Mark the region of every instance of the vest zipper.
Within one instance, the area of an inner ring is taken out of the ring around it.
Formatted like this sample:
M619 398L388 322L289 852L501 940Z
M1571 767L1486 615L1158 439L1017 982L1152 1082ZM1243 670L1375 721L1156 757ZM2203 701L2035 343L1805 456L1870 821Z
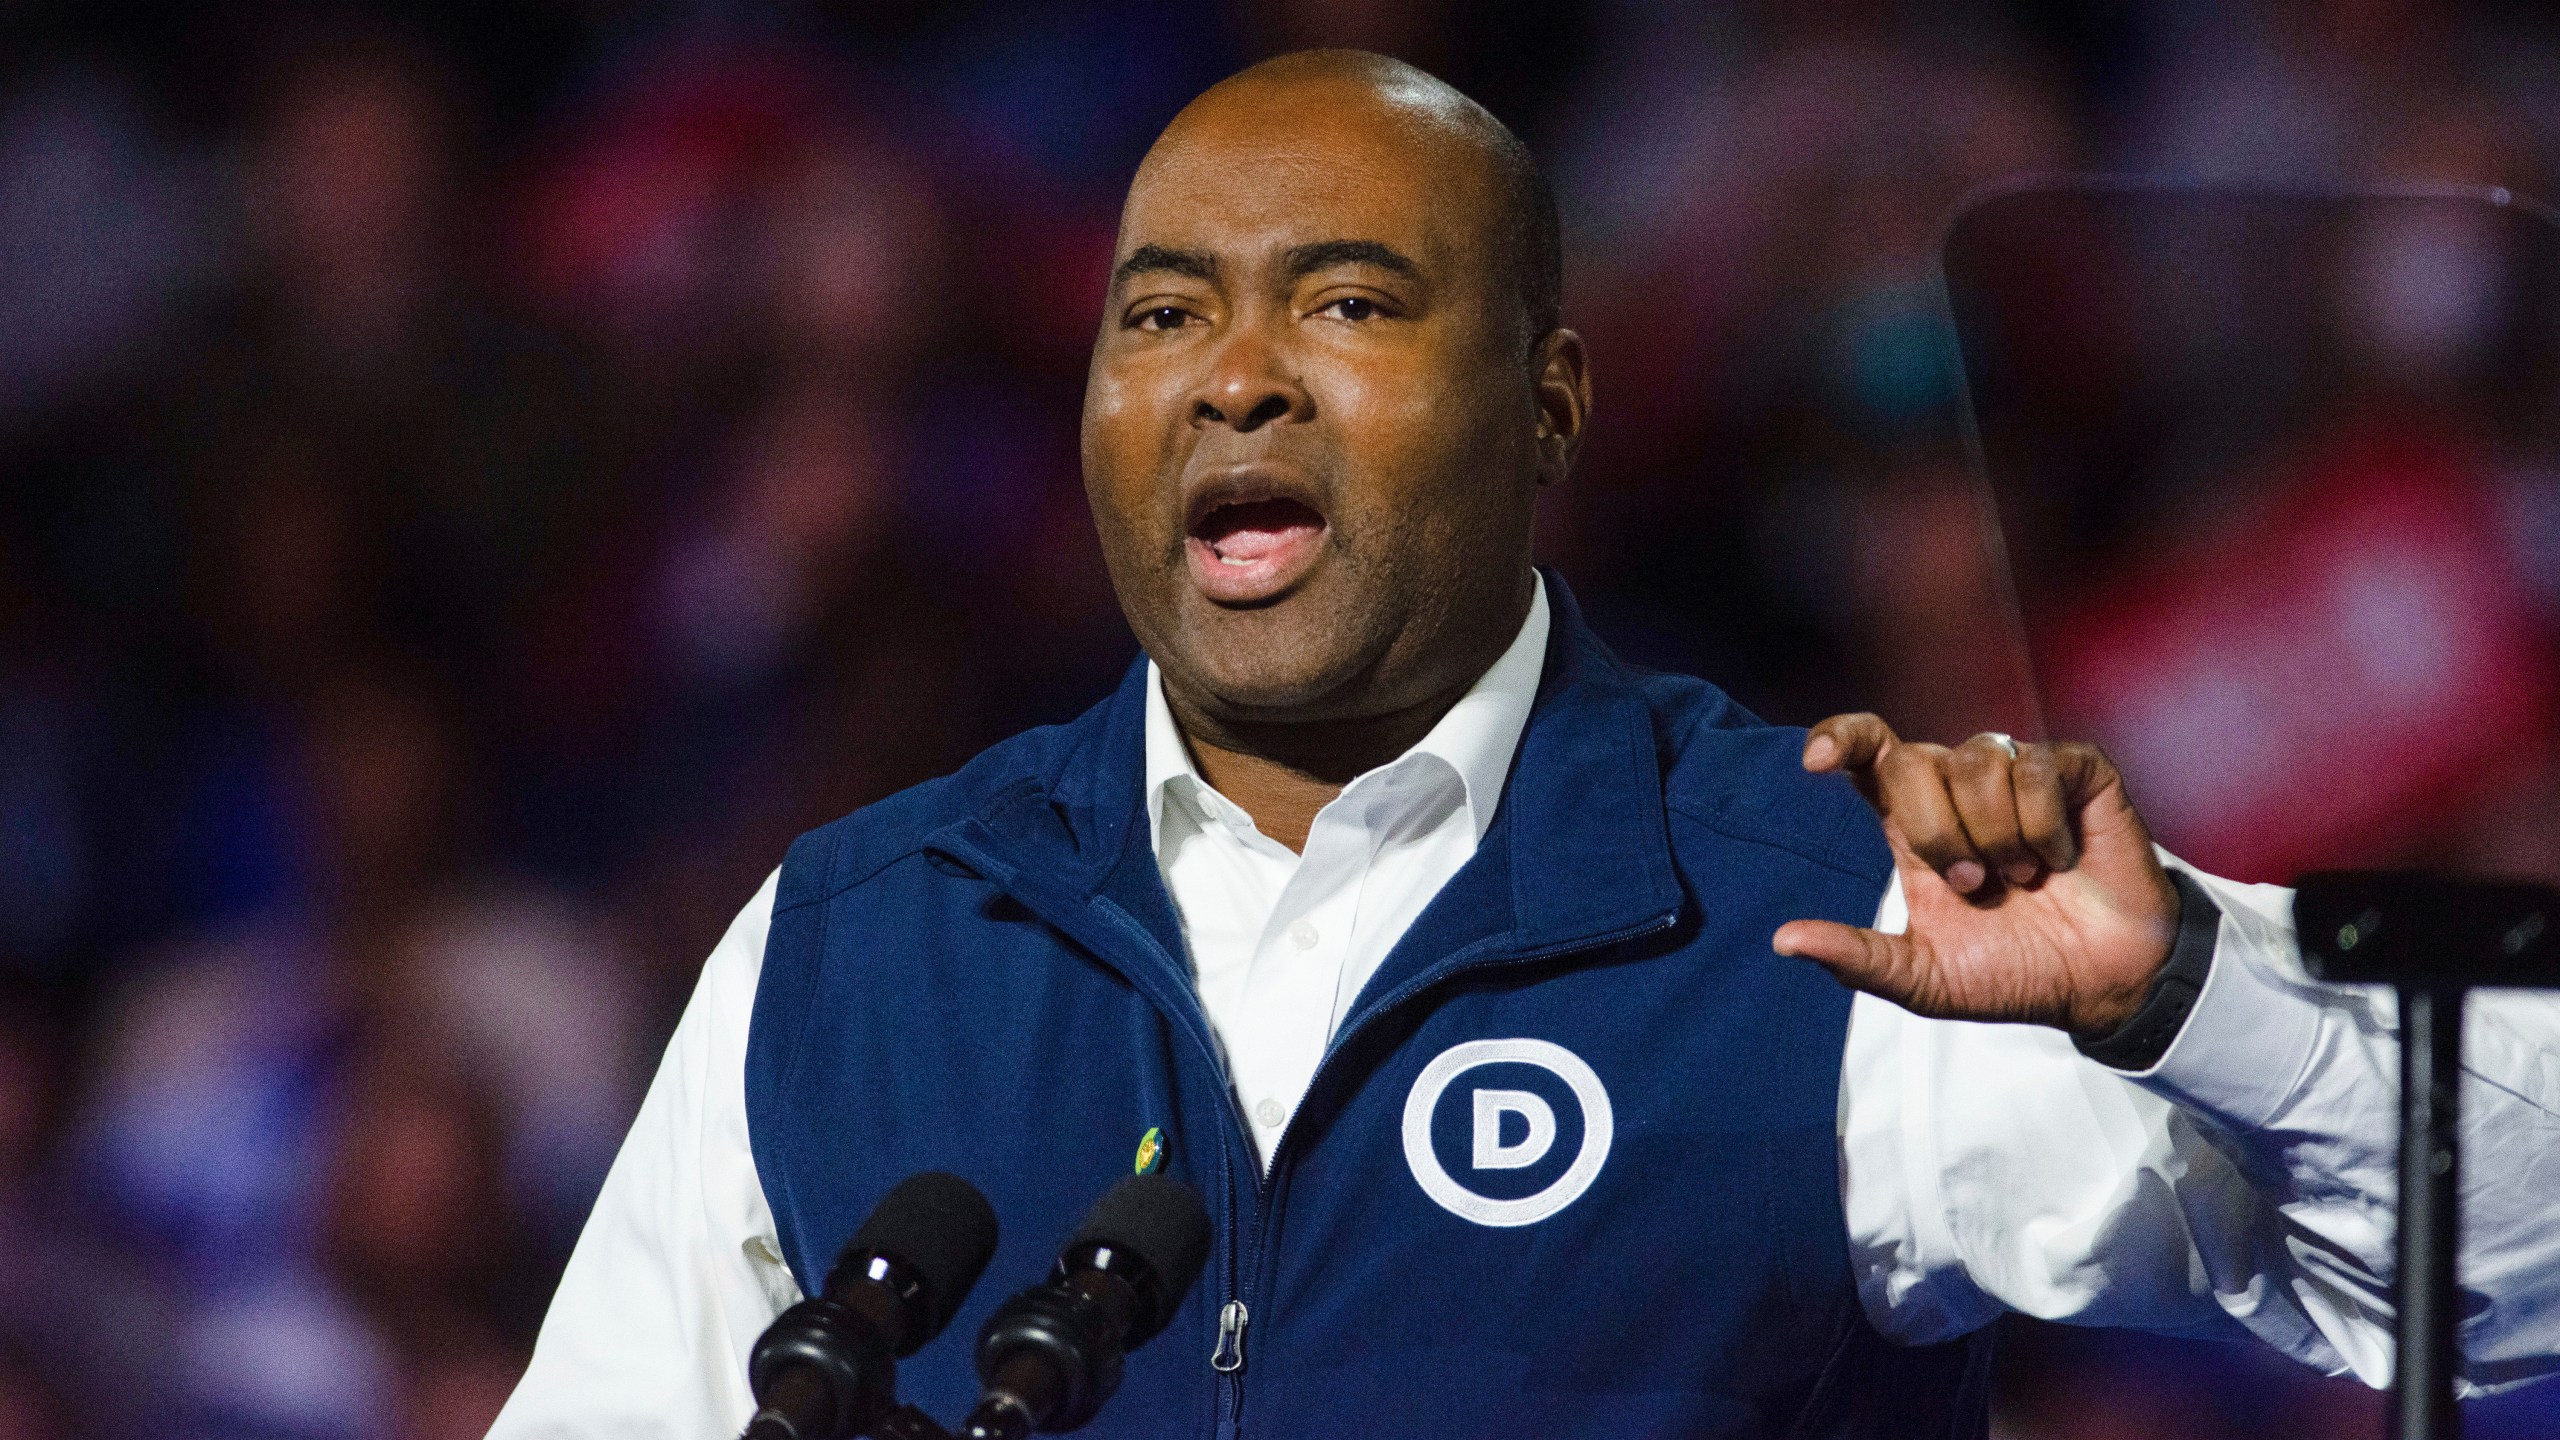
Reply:
M1213 1370L1222 1375L1232 1375L1240 1371L1244 1364L1243 1336L1251 1314L1242 1299L1227 1301L1220 1313L1218 1338L1210 1363Z
M1217 1379L1215 1440L1235 1440L1240 1433L1241 1411L1242 1328L1250 1313L1241 1297L1246 1273L1245 1242L1241 1220L1232 1136L1222 1127L1220 1141L1227 1219L1227 1299L1220 1309L1218 1336L1209 1363ZM1227 1087L1229 1111L1240 1135L1243 1122L1222 1055L1214 1055L1213 1065ZM1265 1205L1258 1162L1254 1180L1257 1229Z
M1261 1270L1269 1226L1276 1207L1279 1147L1286 1140L1286 1128L1273 1146L1273 1167L1258 1176L1254 1221L1250 1238L1238 1232L1234 1246L1240 1270L1233 1293L1235 1297L1221 1310L1219 1340L1211 1365L1224 1379L1227 1404L1221 1429L1222 1440L1240 1440L1242 1423L1244 1332L1251 1314L1243 1295Z

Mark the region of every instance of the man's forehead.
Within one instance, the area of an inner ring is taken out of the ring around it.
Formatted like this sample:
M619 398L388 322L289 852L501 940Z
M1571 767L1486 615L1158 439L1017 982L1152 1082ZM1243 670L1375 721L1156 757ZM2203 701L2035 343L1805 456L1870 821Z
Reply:
M1490 164L1479 147L1444 124L1364 95L1257 95L1213 107L1214 91L1170 126L1139 170L1124 210L1120 249L1123 256L1148 244L1277 252L1311 240L1360 234L1407 250L1421 260L1494 224Z
M1361 236L1393 247L1423 261L1441 258L1452 233L1467 224L1464 213L1451 214L1453 196L1391 173L1371 173L1335 166L1291 165L1248 177L1232 170L1208 169L1169 176L1163 185L1134 187L1121 229L1122 254L1150 245L1205 251L1242 261L1274 258L1293 247L1336 237Z

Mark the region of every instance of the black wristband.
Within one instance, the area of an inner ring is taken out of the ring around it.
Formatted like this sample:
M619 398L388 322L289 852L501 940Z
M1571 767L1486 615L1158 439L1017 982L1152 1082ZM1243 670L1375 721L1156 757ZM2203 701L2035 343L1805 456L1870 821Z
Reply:
M2167 871L2180 899L2177 933L2170 953L2137 1011L2112 1033L2093 1041L2074 1038L2080 1053L2114 1069L2131 1072L2147 1070L2159 1062L2181 1032L2211 972L2222 914L2201 886L2182 870Z

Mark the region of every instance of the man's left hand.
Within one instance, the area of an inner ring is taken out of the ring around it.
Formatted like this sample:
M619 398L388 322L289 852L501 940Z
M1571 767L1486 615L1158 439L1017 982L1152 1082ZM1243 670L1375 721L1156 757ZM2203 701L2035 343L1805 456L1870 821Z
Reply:
M1890 935L1827 921L1797 920L1778 929L1774 949L1820 962L1845 983L1934 1018L2050 1024L2092 1041L2114 1032L2140 1007L2176 936L2179 900L2113 763L2094 746L2072 742L2014 743L1986 733L1954 748L1904 742L1875 714L1833 716L1811 730L1802 759L1807 770L1849 774L1882 817L1909 910L1906 934Z

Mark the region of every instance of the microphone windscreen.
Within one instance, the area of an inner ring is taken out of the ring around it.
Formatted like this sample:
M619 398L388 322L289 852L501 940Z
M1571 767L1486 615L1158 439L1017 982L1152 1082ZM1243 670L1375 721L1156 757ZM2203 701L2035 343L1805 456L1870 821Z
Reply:
M910 1345L920 1345L946 1327L998 1247L998 1221L990 1204L976 1188L959 1177L941 1172L924 1172L902 1181L879 1203L848 1244L847 1253L868 1250L895 1257L915 1269L924 1284L930 1306L928 1324Z
M1156 1325L1143 1334L1132 1333L1124 1343L1131 1349L1151 1337L1171 1315L1195 1282L1210 1253L1213 1233L1209 1216L1198 1194L1186 1183L1160 1173L1124 1178L1097 1202L1069 1245L1106 1244L1136 1253L1155 1277L1159 1291L1152 1310Z

